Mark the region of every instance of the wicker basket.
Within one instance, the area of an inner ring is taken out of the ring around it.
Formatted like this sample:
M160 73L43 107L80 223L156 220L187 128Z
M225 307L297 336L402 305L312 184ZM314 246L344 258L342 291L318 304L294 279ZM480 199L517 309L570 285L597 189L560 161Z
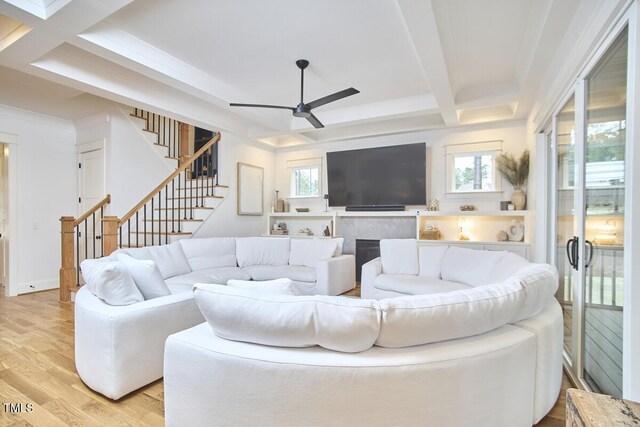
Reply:
M420 231L420 239L425 240L438 240L441 238L441 234L439 230L437 229L428 229L430 230L425 229Z

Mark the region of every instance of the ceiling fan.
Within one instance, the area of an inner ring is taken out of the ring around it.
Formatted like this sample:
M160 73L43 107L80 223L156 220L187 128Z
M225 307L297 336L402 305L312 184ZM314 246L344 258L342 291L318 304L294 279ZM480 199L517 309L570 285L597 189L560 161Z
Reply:
M296 64L301 71L300 103L295 107L273 105L234 103L229 104L233 107L251 107L264 108L285 109L293 111L293 116L298 117L305 118L316 128L323 128L324 126L312 112L311 110L315 108L341 99L359 93L359 91L352 87L318 99L308 103L304 103L303 99L304 89L304 70L309 65L309 61L303 59L298 59Z

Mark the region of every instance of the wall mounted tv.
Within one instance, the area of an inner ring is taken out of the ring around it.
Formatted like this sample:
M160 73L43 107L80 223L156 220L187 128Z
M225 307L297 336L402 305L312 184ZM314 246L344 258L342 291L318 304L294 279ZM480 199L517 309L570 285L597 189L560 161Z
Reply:
M426 145L422 143L364 149L332 152L327 152L327 167L329 202L329 206L376 205L426 205Z

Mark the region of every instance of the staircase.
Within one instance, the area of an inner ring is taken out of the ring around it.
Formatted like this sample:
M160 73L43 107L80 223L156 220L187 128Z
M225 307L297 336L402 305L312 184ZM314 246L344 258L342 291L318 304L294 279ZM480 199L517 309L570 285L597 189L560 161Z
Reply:
M187 134L188 126L180 122L138 109L134 109L130 116L143 121L143 130L153 136L150 143L170 162L174 162L175 170L121 218L104 215L112 199L109 195L79 218L61 217L62 253L60 276L60 301L70 301L72 291L83 285L79 267L81 260L109 255L117 249L168 244L191 235L202 225L228 194L228 186L218 184L217 167L213 162L215 145L220 139L220 133L215 134L213 138L192 155L188 154Z

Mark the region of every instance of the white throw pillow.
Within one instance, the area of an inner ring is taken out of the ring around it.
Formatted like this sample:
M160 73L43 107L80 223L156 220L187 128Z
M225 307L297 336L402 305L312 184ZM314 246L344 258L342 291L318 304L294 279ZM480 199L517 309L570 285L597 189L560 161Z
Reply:
M125 266L131 275L137 287L142 294L145 300L149 300L155 298L170 295L171 293L165 282L159 269L155 262L150 260L137 260L126 254L120 253L117 256L117 260Z
M385 274L399 274L418 275L419 271L417 240L413 239L385 239L380 241L380 249L382 265L382 272Z
M444 256L448 249L448 246L423 246L419 248L419 276L440 279L441 277L441 263Z
M299 288L295 284L294 282L287 278L281 278L279 279L264 281L242 280L230 279L226 285L233 288L246 289L263 294L280 295L291 295L296 296L301 295Z
M237 264L235 238L231 237L214 237L210 238L201 238L181 239L179 242L184 252L190 266L193 271L222 267L235 267Z
M336 250L337 243L332 239L292 239L290 247L289 265L301 265L309 267L315 267L317 262L329 259L333 257Z
M458 282L473 286L480 286L497 282L492 276L495 267L506 255L507 251L498 251L478 250L451 246L443 257L441 264L441 275L443 280Z
M156 263L162 274L163 279L165 279L179 275L190 273L192 271L190 266L179 242L175 242L167 245L151 246L140 248L134 248L120 249L117 253L125 253L138 260L151 260Z
M287 265L289 260L290 238L254 237L240 237L236 239L236 254L239 267L243 267L255 265L271 265L276 266Z
M102 257L104 258L91 259L87 259L83 260L80 264L80 268L81 272L85 285L91 293L95 295L95 290L93 277L105 262L114 261L116 260L115 257Z
M318 345L328 349L344 352L358 352L366 350L372 346L378 336L380 325L380 319L377 301L333 296L297 296L257 294L251 290L234 288L222 285L196 284L194 288L195 299L201 311L216 335L226 339L274 346L293 347L307 347Z
M496 284L439 294L422 295L384 299L379 302L382 313L381 330L376 342L378 346L395 348L419 345L477 335L493 330L506 324L513 319L523 303L525 296L524 290L518 282Z
M136 286L131 275L123 264L117 261L109 261L101 264L91 277L96 296L101 299L107 304L116 306L127 305L143 301L144 297Z

